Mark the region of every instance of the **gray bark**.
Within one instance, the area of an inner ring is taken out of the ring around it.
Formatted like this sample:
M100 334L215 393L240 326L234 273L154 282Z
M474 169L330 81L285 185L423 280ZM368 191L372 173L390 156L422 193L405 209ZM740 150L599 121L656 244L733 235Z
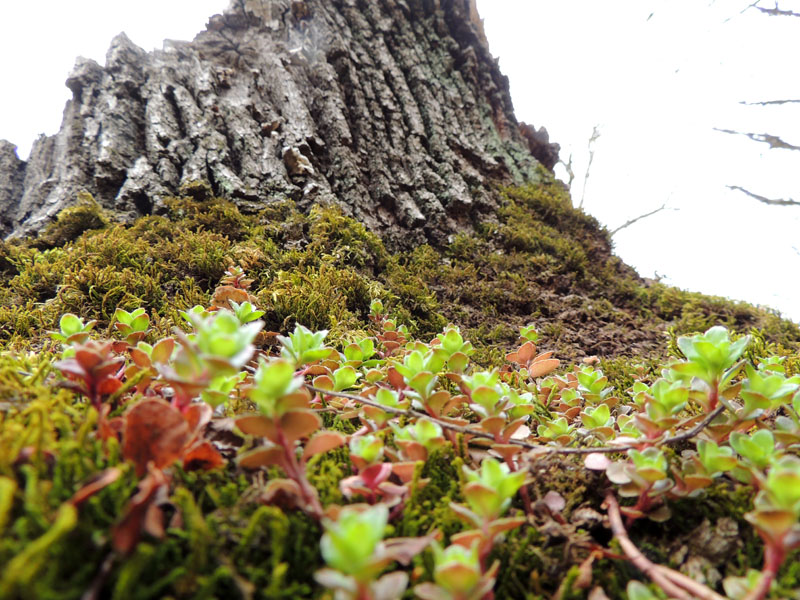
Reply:
M208 181L214 191L250 211L276 199L292 198L303 210L318 202L334 202L388 240L403 246L426 241L438 242L486 217L494 208L494 184L537 180L535 152L553 158L546 133L538 150L519 132L506 81L491 55L472 0L234 0L224 15L216 15L192 42L165 42L163 50L147 54L122 34L113 39L104 67L80 57L66 82L74 97L67 103L60 133L36 140L28 163L20 163L6 144L0 147L0 235L37 232L84 189L124 220L162 210L164 200L194 181Z

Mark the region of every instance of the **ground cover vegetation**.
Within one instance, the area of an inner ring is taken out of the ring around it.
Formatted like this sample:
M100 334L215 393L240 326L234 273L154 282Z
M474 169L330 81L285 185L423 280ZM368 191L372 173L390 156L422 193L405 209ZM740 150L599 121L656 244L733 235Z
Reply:
M374 235L332 206L301 214L288 202L246 216L225 200L187 196L169 201L167 211L126 224L114 223L86 196L37 239L0 245L0 537L0 598L421 598L425 599L536 598L773 598L797 596L800 504L800 330L771 312L645 282L611 255L607 233L570 203L560 183L547 179L538 186L503 190L498 217L442 247L392 252Z

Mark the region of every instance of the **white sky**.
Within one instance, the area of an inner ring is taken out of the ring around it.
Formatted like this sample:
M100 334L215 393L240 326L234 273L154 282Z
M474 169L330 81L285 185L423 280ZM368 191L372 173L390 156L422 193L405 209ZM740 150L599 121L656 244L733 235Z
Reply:
M741 185L765 196L800 198L800 151L769 150L767 145L713 131L714 127L779 135L787 142L800 146L800 104L771 108L740 106L739 100L800 99L797 58L800 54L800 19L767 17L752 10L738 13L750 0L477 0L492 50L509 80L518 119L548 129L552 140L561 144L563 159L573 153L576 203L580 197L589 137L595 124L601 127L583 207L611 229L666 202L677 211L662 212L615 235L616 252L644 276L660 275L680 287L772 306L800 321L800 207L768 207L724 186ZM123 30L144 49L160 48L163 38L192 39L210 16L226 7L229 0L40 0L36 2L7 2L0 20L0 136L17 144L24 159L36 134L57 132L63 107L70 94L63 84L78 54L102 63L111 38Z

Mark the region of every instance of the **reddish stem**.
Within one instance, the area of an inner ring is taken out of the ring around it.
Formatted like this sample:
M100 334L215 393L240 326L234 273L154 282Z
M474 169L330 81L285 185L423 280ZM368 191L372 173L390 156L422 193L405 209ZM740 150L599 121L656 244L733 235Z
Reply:
M781 565L783 563L786 553L781 542L771 542L765 539L764 561L763 562L762 575L756 587L748 593L744 600L760 600L766 597Z
M277 432L279 445L283 448L285 459L285 467L287 471L287 475L299 485L304 501L310 508L310 513L318 520L322 518L323 510L317 495L307 479L304 471L298 462L296 456L294 449L280 427Z

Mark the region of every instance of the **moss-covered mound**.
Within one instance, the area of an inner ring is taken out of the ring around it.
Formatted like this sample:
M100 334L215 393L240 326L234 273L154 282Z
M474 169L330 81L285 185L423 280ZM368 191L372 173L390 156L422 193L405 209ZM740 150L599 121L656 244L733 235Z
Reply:
M540 186L505 190L497 221L484 223L476 234L457 234L446 248L422 246L411 252L391 253L378 238L334 208L315 208L307 215L297 212L291 203L275 203L256 215L242 215L231 203L218 199L199 201L187 197L171 200L167 214L141 218L132 225L110 224L90 198L61 214L58 221L35 240L0 244L0 348L38 347L63 313L72 312L107 326L116 308L144 307L155 316L159 333L167 333L179 310L205 302L228 266L239 265L254 279L253 291L265 311L266 329L286 333L297 321L311 328L329 328L335 337L364 327L371 298L379 298L416 336L430 337L451 321L484 348L508 351L522 325L533 323L560 357L660 354L667 329L679 334L700 331L718 323L740 331L760 329L770 341L789 346L800 341L800 328L770 312L747 305L645 282L613 255L606 231L592 218L574 209L562 183L551 179Z
M473 234L457 234L446 247L393 253L375 236L331 206L300 214L291 203L277 203L249 216L222 199L175 198L165 214L142 218L130 225L111 223L88 197L37 239L0 243L0 598L334 598L482 598L573 598L656 598L656 586L630 585L642 576L609 531L610 499L619 495L629 534L649 561L692 575L717 591L757 589L757 570L774 559L761 541L773 515L800 512L799 328L766 310L644 282L611 254L609 238L593 219L573 209L561 183L549 180L537 187L503 190L503 210ZM784 553L771 594L784 598L799 590L792 531L780 539Z

